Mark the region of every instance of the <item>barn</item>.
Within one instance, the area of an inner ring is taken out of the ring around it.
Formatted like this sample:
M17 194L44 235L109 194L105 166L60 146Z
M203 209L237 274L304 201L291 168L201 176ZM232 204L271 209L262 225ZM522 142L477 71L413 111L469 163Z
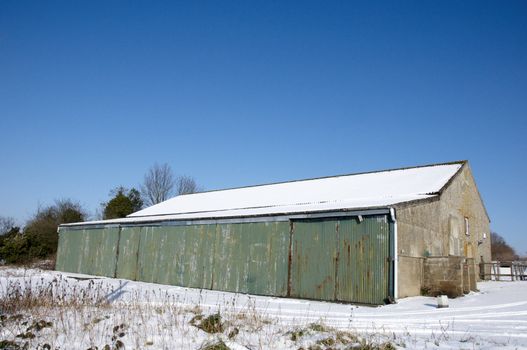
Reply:
M120 219L60 225L56 270L188 287L273 296L371 304L380 304L407 296L444 293L455 297L476 289L480 263L490 261L490 244L489 219L467 161L454 162L220 190L178 196Z

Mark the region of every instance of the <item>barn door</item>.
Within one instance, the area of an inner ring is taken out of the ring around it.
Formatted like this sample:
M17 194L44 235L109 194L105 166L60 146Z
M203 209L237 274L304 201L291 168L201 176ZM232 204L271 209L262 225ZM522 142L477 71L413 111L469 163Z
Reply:
M293 222L293 229L291 251L291 296L301 298L324 300L335 300L335 272L338 240L336 228L339 220L304 220Z
M315 219L294 221L292 227L290 293L291 297L325 300L333 300L372 304L382 304L385 298L390 295L390 226L386 215L364 217L360 222L356 217L333 219Z
M356 218L344 219L340 221L339 230L340 241L339 246L339 272L337 280L337 299L343 301L373 304L384 304L384 299L390 295L389 283L391 262L390 255L390 226L386 215L364 217L361 222Z

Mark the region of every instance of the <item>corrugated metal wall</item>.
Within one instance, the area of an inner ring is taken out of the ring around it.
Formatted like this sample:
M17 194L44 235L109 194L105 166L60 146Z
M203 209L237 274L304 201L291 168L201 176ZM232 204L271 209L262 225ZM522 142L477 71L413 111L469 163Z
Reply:
M386 215L366 216L361 223L355 218L319 219L308 220L254 223L112 227L88 229L61 228L56 270L175 285L265 295L298 297L303 298L379 304L389 295L390 247L390 227Z
M326 300L335 300L335 273L338 244L338 238L336 228L338 220L310 220L308 221L300 221L294 222L292 240L291 290L291 296L295 297L304 298Z
M119 233L119 227L109 227L105 228L74 230L69 230L59 235L59 247L58 247L56 268L57 270L95 275L107 276L114 277L116 264Z
M390 283L389 285L391 267L390 252L390 226L387 216L364 217L362 223L355 219L340 220L339 225L340 248L337 287L337 300L346 301L352 301L370 304L382 304L390 293Z
M207 225L122 227L120 233L118 228L90 229L81 230L62 228L60 233L56 269L62 271L98 275L165 284L267 295L286 296L287 290L289 234L290 227L288 222L271 222L267 223L250 223Z
M391 263L390 258L390 226L386 215L365 217L361 223L357 218L323 219L295 221L293 227L291 289L291 296L310 299L331 300L372 304L382 304L386 297L390 295L389 276Z

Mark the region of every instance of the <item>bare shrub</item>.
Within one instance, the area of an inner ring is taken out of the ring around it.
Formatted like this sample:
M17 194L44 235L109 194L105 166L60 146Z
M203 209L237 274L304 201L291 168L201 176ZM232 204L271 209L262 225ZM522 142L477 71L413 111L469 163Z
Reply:
M199 315L194 316L190 322L194 326L208 333L222 333L224 330L224 326L221 315L219 313L215 313L206 317Z

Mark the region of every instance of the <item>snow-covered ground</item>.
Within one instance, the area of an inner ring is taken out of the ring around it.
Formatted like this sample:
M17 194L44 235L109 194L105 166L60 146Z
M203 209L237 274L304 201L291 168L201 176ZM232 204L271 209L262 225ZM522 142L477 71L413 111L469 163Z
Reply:
M414 297L399 300L397 304L377 307L357 306L346 304L258 296L185 288L114 279L102 278L31 269L0 268L0 350L3 342L14 346L28 344L29 348L59 349L116 348L123 346L127 349L206 349L209 344L223 344L231 349L344 349L368 345L390 348L390 344L397 348L418 349L527 349L527 281L511 282L484 282L478 284L480 292L449 300L450 308L436 309L436 299L429 297ZM221 332L208 333L197 327L206 317L217 312L221 317Z

